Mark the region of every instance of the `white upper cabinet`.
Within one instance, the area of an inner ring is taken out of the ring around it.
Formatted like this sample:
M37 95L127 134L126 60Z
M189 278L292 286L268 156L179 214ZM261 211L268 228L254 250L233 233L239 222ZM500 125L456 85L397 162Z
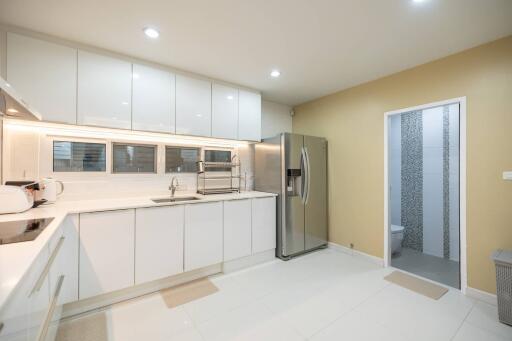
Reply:
M219 84L212 84L212 137L232 139L237 139L238 135L238 89Z
M238 128L238 139L242 140L259 141L261 140L261 96L259 93L251 92L243 90L239 90L239 105Z
M178 75L176 77L176 133L180 134L202 136L211 136L211 82Z
M175 133L175 75L165 71L141 65L133 64L133 87L132 110L132 129L134 130Z
M22 95L24 100L36 109L42 115L43 120L47 121L76 124L76 112L77 50L75 49L12 33L7 33L7 80Z
M132 64L124 61L79 50L78 57L78 124L127 129L131 129L131 95L132 73Z

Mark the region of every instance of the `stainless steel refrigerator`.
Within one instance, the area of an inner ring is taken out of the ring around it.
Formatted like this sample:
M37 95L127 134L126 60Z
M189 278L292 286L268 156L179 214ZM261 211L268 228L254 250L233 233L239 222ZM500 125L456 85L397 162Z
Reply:
M294 256L327 246L327 141L323 138L287 133L283 133L275 137L266 139L255 146L255 190L270 192L278 194L277 203L277 244L276 253L277 257L287 260Z

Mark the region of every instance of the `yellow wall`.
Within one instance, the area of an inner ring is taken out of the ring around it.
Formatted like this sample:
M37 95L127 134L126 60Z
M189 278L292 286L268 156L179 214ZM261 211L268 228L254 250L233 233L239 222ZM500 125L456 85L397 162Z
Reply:
M512 248L512 183L501 180L502 171L512 170L512 36L408 70L318 99L298 106L293 119L293 132L325 136L329 144L329 241L348 246L353 243L355 249L383 258L384 190L383 162L384 112L463 96L467 96L467 229L468 285L474 288L495 293L494 267L490 259L491 251L497 248Z

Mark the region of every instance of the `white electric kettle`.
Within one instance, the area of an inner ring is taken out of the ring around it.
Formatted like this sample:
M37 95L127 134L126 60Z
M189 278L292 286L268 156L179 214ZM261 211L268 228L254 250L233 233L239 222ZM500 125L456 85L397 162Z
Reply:
M64 184L60 181L56 180L52 178L45 178L40 181L40 194L38 198L46 200L46 204L55 203L58 195L62 194L64 190Z

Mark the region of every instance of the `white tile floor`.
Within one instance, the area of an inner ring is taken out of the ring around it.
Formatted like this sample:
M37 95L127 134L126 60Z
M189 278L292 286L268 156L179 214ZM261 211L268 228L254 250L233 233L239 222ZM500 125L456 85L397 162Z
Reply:
M105 311L108 340L205 340L373 340L512 340L512 328L498 323L496 307L469 299L453 288L438 301L430 299L385 281L383 277L394 269L385 269L359 258L328 249L286 262L276 261L229 275L221 275L211 279L221 289L214 294L176 308L168 309L158 293L117 305ZM79 339L83 341L89 341L84 333ZM67 323L81 323L79 319Z

